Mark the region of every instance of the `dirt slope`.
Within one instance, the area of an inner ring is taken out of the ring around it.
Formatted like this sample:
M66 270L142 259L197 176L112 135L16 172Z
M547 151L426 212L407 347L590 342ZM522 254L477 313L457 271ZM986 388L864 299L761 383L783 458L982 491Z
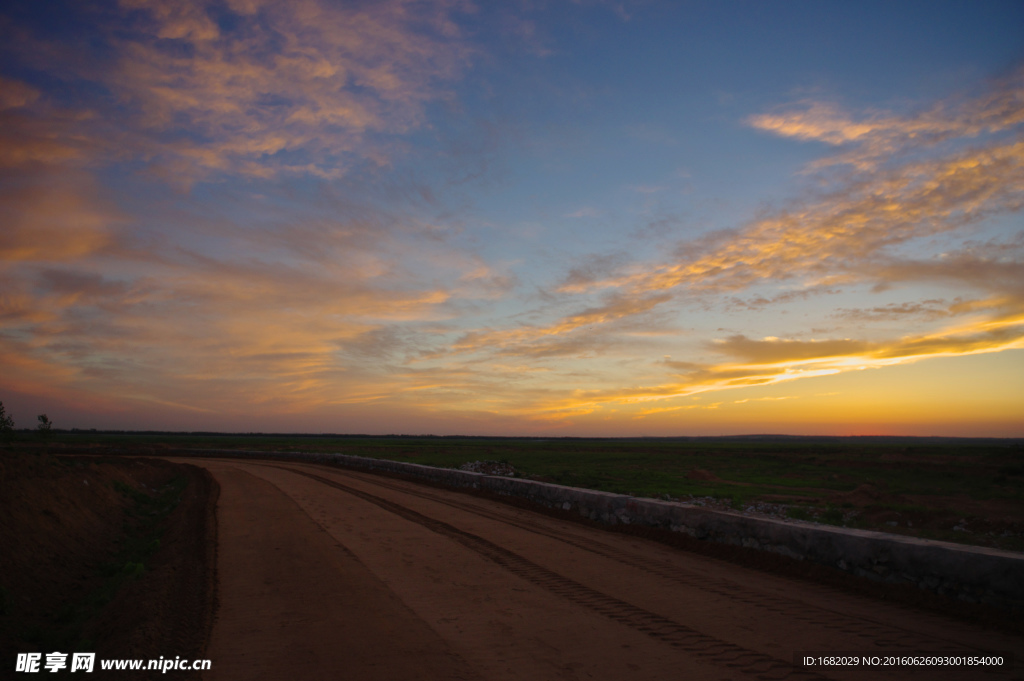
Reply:
M51 456L43 451L7 451L0 452L0 597L0 647L4 674L12 670L18 652L96 652L98 658L158 658L162 655L201 657L208 637L214 603L217 487L212 477L201 468L154 459ZM126 678L125 672L108 674L112 678ZM97 669L90 678L102 678L104 673Z

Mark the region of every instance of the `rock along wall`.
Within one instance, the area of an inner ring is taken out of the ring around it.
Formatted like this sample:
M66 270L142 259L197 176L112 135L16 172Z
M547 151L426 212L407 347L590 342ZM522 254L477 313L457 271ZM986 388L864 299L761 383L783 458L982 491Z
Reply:
M331 454L221 450L176 450L167 454L299 460L363 470L387 472L422 479L452 487L468 487L521 498L549 507L573 511L587 518L609 524L629 524L650 526L686 533L699 539L743 546L832 566L869 579L897 583L911 583L935 593L974 603L984 603L1011 610L1024 610L1024 554L1020 553L798 521L782 521L708 509L689 504L634 497L521 479L341 454Z

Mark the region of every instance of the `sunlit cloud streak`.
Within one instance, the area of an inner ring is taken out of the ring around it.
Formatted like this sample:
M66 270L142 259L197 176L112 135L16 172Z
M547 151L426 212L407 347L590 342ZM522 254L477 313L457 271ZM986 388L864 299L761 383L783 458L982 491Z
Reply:
M922 111L902 116L883 111L872 111L858 117L853 116L834 105L810 101L803 106L776 113L751 116L748 121L753 127L782 136L805 140L821 141L844 149L839 154L819 160L811 166L817 168L840 164L849 164L861 170L872 170L892 155L923 150L951 140L975 138L987 134L1009 131L1024 123L1024 89L1021 84L1022 75L1019 70L1011 75L992 83L989 91L977 97L944 101Z
M849 339L816 341L783 340L774 338L757 340L735 335L712 344L714 351L729 357L731 361L705 365L666 360L666 367L677 372L675 381L648 387L609 390L577 391L572 395L546 404L546 409L555 412L589 412L607 405L657 402L713 391L754 386L767 386L789 381L835 374L845 371L871 369L931 358L989 353L1024 348L1024 313L1016 317L955 330L948 333L906 338L884 342L868 342ZM702 405L684 405L675 407L643 408L640 413L647 415L679 408L697 408Z

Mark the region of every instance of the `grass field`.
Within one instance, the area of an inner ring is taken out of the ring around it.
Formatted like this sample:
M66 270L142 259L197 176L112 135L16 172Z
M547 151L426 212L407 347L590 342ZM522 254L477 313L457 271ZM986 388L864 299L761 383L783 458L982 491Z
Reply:
M126 449L207 448L276 451L334 452L453 468L472 461L497 461L512 465L519 476L562 484L646 497L665 498L829 523L1024 551L1024 440L860 437L842 438L765 436L713 438L639 439L306 436L63 433L55 433L44 444L26 433L17 435L8 447L48 447L55 453L64 448Z

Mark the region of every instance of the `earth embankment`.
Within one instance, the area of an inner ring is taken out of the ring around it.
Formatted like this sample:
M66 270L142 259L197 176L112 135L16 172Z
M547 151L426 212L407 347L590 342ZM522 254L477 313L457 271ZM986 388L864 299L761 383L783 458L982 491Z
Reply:
M3 452L0 480L0 625L0 648L3 652L5 672L12 671L17 653L95 652L98 659L123 658L156 659L161 656L203 658L214 610L217 484L206 469L162 460L127 457L53 456L41 448ZM125 678L126 672L104 672L97 668L89 678ZM160 674L134 673L132 678L156 678Z

